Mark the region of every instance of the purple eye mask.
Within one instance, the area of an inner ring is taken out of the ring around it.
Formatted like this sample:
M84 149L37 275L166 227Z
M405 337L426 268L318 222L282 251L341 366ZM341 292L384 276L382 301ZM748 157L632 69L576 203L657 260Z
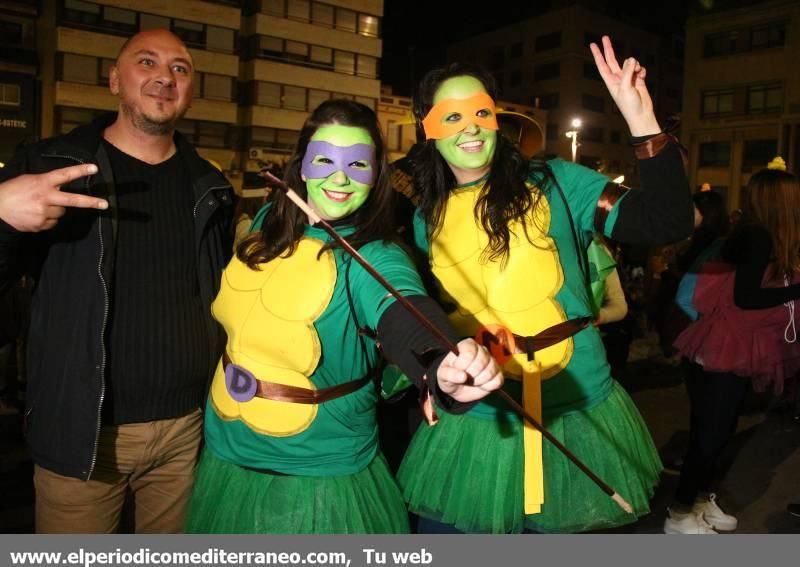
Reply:
M341 170L350 178L360 183L372 185L375 179L375 146L368 144L356 144L345 147L337 146L324 141L317 140L309 143L304 156L301 173L308 179L316 179L325 178ZM349 165L362 160L370 165L369 169L356 168ZM334 163L322 163L316 164L312 163L316 156L323 156Z

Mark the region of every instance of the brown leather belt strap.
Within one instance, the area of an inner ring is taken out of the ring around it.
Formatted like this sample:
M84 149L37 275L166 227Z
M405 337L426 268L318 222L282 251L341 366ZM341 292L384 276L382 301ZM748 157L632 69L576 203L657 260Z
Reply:
M604 188L598 200L596 207L594 221L595 231L601 234L605 234L605 227L606 221L614 206L621 197L626 194L629 189L617 183L609 182Z
M346 395L356 391L371 381L372 375L368 374L362 378L326 388L315 390L294 386L269 382L257 379L257 386L255 397L276 401L304 404L320 404ZM229 356L224 352L223 361L225 367L232 363Z
M638 144L633 144L634 153L638 160L648 159L656 156L663 151L670 142L674 142L679 149L685 166L687 165L688 155L688 151L673 134L666 132L662 132Z
M556 344L574 335L581 330L587 327L591 321L591 317L581 317L562 322L548 328L533 336L526 336L514 335L514 338L518 345L531 357L535 352Z

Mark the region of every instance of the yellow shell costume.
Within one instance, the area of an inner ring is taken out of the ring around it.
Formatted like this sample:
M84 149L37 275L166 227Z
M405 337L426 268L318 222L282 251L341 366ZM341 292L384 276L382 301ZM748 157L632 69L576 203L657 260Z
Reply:
M332 252L326 251L318 261L317 257L324 243L314 238L303 237L291 258L280 257L260 266L261 270L252 270L235 257L225 271L219 294L212 307L215 318L229 330L227 352L232 362L246 368L261 380L311 389L317 389L308 378L318 366L321 354L320 340L313 324L330 304L336 280L336 265ZM223 366L221 361L216 370L211 389L211 405L223 420L241 420L251 429L263 434L277 437L294 435L307 429L315 419L318 406L269 400L257 397L243 403L234 400L227 389Z
M531 336L568 319L554 297L563 284L563 275L554 241L546 235L550 224L550 209L544 199L536 210L537 218L530 217L525 224L517 222L510 225L511 236L508 256L505 261L490 261L483 255L489 240L474 214L482 183L454 190L449 198L440 231L430 246L431 268L441 288L443 301L458 305L449 320L462 336L478 336L481 329L501 326L517 335ZM567 366L573 351L573 340L569 338L537 352L535 360L529 362L525 353L516 352L502 365L506 377L523 381L523 406L541 422L541 381L556 375ZM538 512L544 499L541 434L526 423L524 434L525 460L525 511L530 514Z

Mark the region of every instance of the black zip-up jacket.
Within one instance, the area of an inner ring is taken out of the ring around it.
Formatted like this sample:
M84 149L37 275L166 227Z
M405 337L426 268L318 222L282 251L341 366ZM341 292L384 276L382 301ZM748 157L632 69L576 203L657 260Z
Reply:
M114 122L116 115L110 113L65 135L41 141L28 147L10 164L0 171L0 181L26 173L40 173L81 163L95 163L99 169L98 174L77 180L61 190L102 197L109 201L109 210L69 209L53 229L38 233L20 233L0 220L0 292L8 288L24 273L32 274L36 282L32 300L28 350L28 379L26 417L26 434L34 463L62 475L84 479L91 477L95 464L101 412L105 391L107 320L111 307L114 267L114 243L117 225L114 182L108 157L101 141L103 130ZM180 134L175 134L175 142L194 190L193 211L198 284L207 318L209 382L225 343L224 330L211 318L210 305L218 291L220 275L231 256L233 190L225 177L199 155Z

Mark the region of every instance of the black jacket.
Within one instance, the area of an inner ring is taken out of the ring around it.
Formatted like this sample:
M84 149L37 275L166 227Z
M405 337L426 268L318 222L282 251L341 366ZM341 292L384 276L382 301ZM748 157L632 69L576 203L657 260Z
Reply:
M105 392L106 336L114 269L114 240L117 226L114 183L108 157L101 141L103 130L116 119L112 113L62 136L41 141L28 147L8 166L0 171L0 181L24 173L40 173L80 163L96 163L99 169L98 174L75 181L61 190L99 196L109 200L109 210L69 209L53 230L32 234L19 233L0 220L0 293L12 285L23 272L31 274L36 282L32 300L28 348L29 381L27 390L26 431L34 463L65 476L88 479L94 470L102 404ZM210 316L210 305L219 288L219 278L231 254L233 190L226 178L200 156L179 133L174 140L193 185L196 253L198 282L204 307L208 315L208 366L210 379L225 342L224 332Z

